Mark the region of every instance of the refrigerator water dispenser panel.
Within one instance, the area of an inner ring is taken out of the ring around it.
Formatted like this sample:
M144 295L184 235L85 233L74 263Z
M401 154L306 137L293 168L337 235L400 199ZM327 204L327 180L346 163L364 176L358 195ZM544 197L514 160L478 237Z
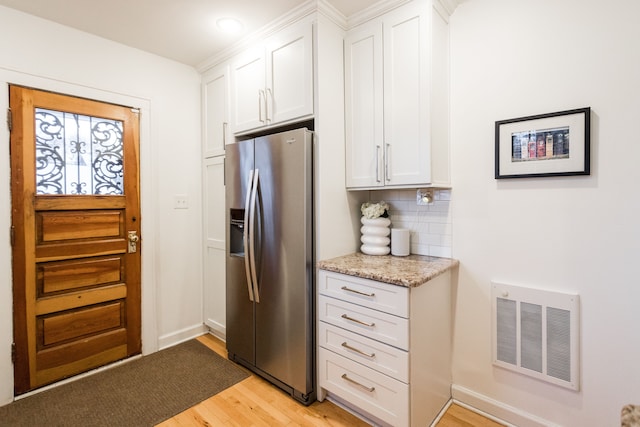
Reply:
M245 211L244 209L230 209L230 216L229 214L230 222L229 226L230 228L230 255L244 257L245 253L243 238L245 227L244 219Z

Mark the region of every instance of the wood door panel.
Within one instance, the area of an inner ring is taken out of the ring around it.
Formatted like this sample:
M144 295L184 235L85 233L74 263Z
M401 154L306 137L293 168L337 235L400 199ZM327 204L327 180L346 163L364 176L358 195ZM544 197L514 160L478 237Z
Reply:
M42 298L36 300L34 313L37 316L53 313L57 311L61 311L75 309L84 306L122 299L127 297L127 286L124 284L117 284L88 290L72 292L66 294Z
M39 368L48 370L57 367L62 366L70 362L74 363L78 361L90 358L93 354L102 353L107 349L113 347L119 347L126 344L126 329L117 329L93 336L86 339L72 342L44 349L38 350L36 356L36 362Z
M67 195L62 196L58 195L39 195L34 202L35 211L76 210L88 210L103 209L107 210L124 209L126 206L126 200L125 196L119 196L115 195L105 196L95 195L88 197L84 195L79 196Z
M14 374L14 391L18 395L54 381L139 353L141 349L141 236L139 162L139 113L137 109L22 87L9 85L9 100L12 113L11 148L11 166L12 222L15 238L13 244L13 300L15 353ZM129 233L134 233L139 240L136 251L128 252ZM42 123L55 125L43 130ZM78 187L88 194L76 194Z
M90 287L115 283L124 281L124 263L123 256L105 257L84 259L45 263L38 264L37 269L38 297L47 296L56 293Z
M35 261L39 263L43 262L73 259L84 257L94 257L107 255L124 254L127 252L127 242L125 238L97 240L95 241L81 241L65 243L54 243L35 247Z
M124 301L118 301L110 304L80 309L73 311L39 318L38 321L42 337L41 345L45 347L61 343L70 340L81 338L124 326Z
M124 358L128 356L126 330L121 329L105 334L74 342L64 346L58 346L45 350L37 352L35 362L38 367L35 377L35 386L39 387L70 376L87 371Z
M34 387L39 387L50 384L56 381L70 377L105 365L125 358L129 355L126 343L117 347L111 347L100 353L94 353L89 357L70 363L48 369L39 367L35 375L35 382Z
M81 239L105 239L116 237L122 237L124 234L124 220L122 211L110 211L94 210L90 211L86 210L84 211L66 211L62 212L58 211L40 211L36 213L36 226L37 244L39 245L51 242L57 242Z

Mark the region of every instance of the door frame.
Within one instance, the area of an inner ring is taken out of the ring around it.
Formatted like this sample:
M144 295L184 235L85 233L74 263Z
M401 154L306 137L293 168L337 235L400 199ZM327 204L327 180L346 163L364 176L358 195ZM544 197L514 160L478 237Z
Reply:
M157 329L155 259L155 232L156 216L153 206L157 205L155 186L154 154L150 147L150 99L139 96L123 94L97 88L88 87L0 68L0 151L0 204L3 208L0 212L0 405L7 403L13 399L14 382L10 348L13 340L12 247L10 243L11 206L10 157L9 158L10 137L5 116L9 103L9 84L19 85L122 105L129 105L140 109L140 203L141 215L144 219L141 224L141 236L145 242L141 255L141 288L142 298L141 305L142 315L141 334L143 355L150 354L158 350L159 346Z

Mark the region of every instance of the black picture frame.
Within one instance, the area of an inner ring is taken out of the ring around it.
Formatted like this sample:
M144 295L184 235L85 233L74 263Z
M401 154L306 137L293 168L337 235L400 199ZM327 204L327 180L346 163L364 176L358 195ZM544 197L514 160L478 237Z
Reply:
M497 121L495 123L495 179L568 176L575 175L590 175L590 107Z

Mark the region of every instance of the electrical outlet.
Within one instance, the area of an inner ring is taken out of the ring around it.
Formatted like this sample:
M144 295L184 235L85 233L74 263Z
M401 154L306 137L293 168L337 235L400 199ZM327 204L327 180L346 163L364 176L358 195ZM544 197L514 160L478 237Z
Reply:
M416 195L416 199L417 205L421 206L425 206L433 202L434 198L434 194L432 189L418 189Z
M174 209L188 209L188 199L187 195L175 195L174 198Z

